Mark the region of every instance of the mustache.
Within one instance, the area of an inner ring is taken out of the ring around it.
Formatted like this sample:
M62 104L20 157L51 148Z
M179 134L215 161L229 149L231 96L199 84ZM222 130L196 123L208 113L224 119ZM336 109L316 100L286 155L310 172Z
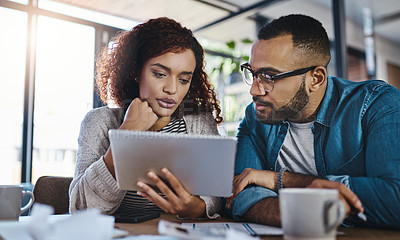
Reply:
M264 101L258 96L253 96L252 98L254 103L257 103L255 104L269 107L273 107L273 104L269 102L265 101Z

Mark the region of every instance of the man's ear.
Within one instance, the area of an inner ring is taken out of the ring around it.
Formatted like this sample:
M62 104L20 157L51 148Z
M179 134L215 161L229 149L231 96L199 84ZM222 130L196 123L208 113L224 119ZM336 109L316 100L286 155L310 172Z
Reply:
M322 66L317 66L312 72L312 81L309 88L310 92L314 92L321 88L321 86L323 86L326 81L327 77L327 72L326 68Z

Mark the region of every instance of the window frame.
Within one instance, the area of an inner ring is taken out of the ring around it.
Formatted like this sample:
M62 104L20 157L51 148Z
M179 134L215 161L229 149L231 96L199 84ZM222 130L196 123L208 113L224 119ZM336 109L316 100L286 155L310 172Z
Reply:
M106 46L111 37L123 29L121 29L86 20L58 13L38 8L38 0L30 0L27 5L10 1L0 1L0 7L26 12L28 16L28 20L26 57L25 72L23 118L22 131L21 160L21 183L31 183L32 179L32 152L33 154L34 114L35 82L37 35L37 26L38 16L44 16L93 27L95 30L95 54L99 53L102 47ZM98 92L95 86L95 79L93 79L93 108L105 106L97 94Z

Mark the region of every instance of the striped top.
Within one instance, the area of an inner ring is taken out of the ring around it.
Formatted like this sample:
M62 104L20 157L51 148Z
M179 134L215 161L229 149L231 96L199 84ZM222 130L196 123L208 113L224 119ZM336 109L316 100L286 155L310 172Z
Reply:
M162 212L163 210L145 198L140 196L134 191L127 191L127 192L119 207L114 215L127 215L125 214L134 215L148 215L153 213ZM158 132L169 133L178 133L187 134L186 125L184 119L171 119L171 122L164 127Z

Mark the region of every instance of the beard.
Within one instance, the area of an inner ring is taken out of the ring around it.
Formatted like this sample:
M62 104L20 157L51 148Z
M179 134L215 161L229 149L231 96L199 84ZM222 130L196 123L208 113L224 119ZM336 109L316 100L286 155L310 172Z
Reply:
M286 104L276 110L272 103L265 101L261 100L261 96L254 96L253 101L259 105L266 106L271 108L271 112L269 113L265 110L257 111L256 116L257 114L257 120L265 124L269 124L271 125L279 123L285 120L295 121L302 118L301 113L304 108L309 102L309 97L306 91L305 80L304 76L300 87L293 98Z

